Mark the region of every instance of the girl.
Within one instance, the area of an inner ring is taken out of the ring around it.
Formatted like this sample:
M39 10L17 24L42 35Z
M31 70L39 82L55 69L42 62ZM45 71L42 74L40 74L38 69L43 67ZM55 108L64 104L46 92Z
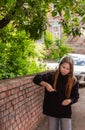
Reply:
M77 80L75 76L73 74L73 68L74 64L73 63L73 59L70 57L67 56L63 58L59 65L58 69L54 72L49 72L44 74L38 75L35 76L33 80L34 83L39 85L45 87L45 93L43 107L43 113L48 116L48 120L49 126L48 130L59 130L61 127L61 130L72 130L71 119L71 113L72 115L71 106L72 104L77 102L79 97L78 88L79 85Z

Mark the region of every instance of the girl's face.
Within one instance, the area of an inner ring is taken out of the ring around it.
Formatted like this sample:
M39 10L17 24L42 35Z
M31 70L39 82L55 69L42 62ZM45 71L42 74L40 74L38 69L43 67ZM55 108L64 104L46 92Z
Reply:
M69 74L70 70L70 65L68 63L64 63L60 65L60 71L62 75L65 75Z

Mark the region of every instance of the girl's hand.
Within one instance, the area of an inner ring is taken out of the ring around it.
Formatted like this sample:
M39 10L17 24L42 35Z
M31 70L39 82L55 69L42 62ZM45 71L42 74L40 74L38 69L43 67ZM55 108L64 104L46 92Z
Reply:
M47 91L52 92L56 90L54 89L53 88L49 83L48 83L44 81L41 81L40 85L44 86L47 90Z
M45 86L48 91L51 92L55 91L55 89L53 89L53 87L49 84L48 84Z
M69 105L72 101L70 100L72 99L65 99L62 103L63 106Z

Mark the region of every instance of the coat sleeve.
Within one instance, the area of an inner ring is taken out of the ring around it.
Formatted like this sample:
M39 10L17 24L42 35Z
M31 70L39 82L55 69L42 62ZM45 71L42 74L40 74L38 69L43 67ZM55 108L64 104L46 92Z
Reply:
M38 85L40 85L40 82L43 81L48 82L48 83L52 82L52 77L53 73L51 72L47 72L47 73L34 75L36 76L33 78L33 82Z
M70 99L71 97L72 103L70 104L73 104L77 102L79 98L79 85L78 80L75 85L74 85L72 89Z

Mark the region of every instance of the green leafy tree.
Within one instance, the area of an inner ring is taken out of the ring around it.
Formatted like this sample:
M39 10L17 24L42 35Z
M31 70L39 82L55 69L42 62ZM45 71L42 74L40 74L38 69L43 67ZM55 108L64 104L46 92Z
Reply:
M52 15L55 16L58 14L59 15L61 19L60 18L60 22L62 25L64 30L64 34L65 33L68 35L72 34L73 36L80 35L81 35L80 27L81 28L82 26L82 29L85 22L85 1L81 0L56 0L58 1L54 0L54 10L52 11Z
M47 49L51 48L54 42L54 40L53 36L51 32L46 31L44 34L44 42L46 49Z
M46 59L55 60L57 59L58 60L63 56L66 54L67 54L73 51L73 48L69 47L69 45L67 44L65 44L65 39L64 38L59 40L58 39L54 41L52 45L47 51L47 53L45 53L45 57Z
M57 55L57 59L59 59L63 57L64 55L69 53L73 51L73 48L69 47L69 45L67 44L65 44L65 39L59 39L61 40L56 40L55 43L57 45L58 49L56 50L57 52L56 51Z
M0 4L0 29L4 28L10 21L13 21L13 25L14 27L19 29L20 30L24 29L25 31L30 33L30 37L36 39L40 38L42 34L42 33L46 28L46 15L48 8L48 3L50 2L43 0L36 0L38 1L34 0L2 0L2 2Z
M70 34L72 33L75 37L75 35L80 35L80 27L84 24L85 20L85 4L84 0L2 0L0 3L0 29L4 28L10 21L13 21L13 26L17 28L22 30L23 29L29 32L30 33L30 37L36 39L40 38L42 35L42 33L45 29L46 31L47 21L47 12L49 12L50 11L49 6L50 3L53 3L54 5L54 7L52 13L53 16L59 15L61 19L60 22L62 25L64 29L64 32L69 35Z
M15 29L10 25L8 26L4 29L3 28L1 32L0 30L1 39L0 37L0 79L9 78L17 77L18 76L22 76L34 73L41 71L42 71L46 68L42 68L44 67L39 63L38 65L36 62L36 53L35 49L36 45L35 45L34 41L29 38L29 34L27 34L24 30L20 31Z

